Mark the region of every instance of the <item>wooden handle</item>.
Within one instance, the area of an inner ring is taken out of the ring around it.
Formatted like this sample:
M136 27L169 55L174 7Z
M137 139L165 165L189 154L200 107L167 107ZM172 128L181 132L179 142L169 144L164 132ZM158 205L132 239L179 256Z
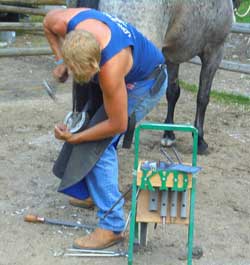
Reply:
M46 220L42 217L41 217L34 215L27 215L24 217L24 221L29 222L38 223L42 223Z

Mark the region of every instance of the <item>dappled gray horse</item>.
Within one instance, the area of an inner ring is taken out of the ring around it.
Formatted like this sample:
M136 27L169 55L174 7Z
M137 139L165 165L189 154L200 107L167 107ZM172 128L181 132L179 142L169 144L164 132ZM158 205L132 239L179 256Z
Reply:
M203 128L206 109L209 102L209 98L212 82L223 56L223 46L232 26L233 16L233 9L232 0L159 0L155 1L143 0L100 0L99 9L116 15L127 21L132 23L159 47L163 49L169 74L169 81L167 93L168 109L165 123L174 123L174 112L175 106L180 94L180 89L178 79L179 65L184 62L188 61L195 56L199 56L202 64L201 68L195 120L194 124L199 133L198 144L198 149L199 153L204 153L208 146L203 137L204 133ZM169 146L175 142L175 136L173 132L165 132L161 144Z

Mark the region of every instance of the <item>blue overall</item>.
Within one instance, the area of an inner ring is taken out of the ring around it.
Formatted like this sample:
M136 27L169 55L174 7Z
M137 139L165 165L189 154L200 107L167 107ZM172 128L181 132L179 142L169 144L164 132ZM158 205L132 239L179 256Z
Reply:
M128 100L128 115L135 111L136 122L142 120L156 105L164 94L165 95L167 87L167 72L165 80L158 91L153 96L150 90L156 80L147 78L151 72L160 64L164 64L164 58L161 52L148 40L131 25L105 13L90 9L79 13L68 22L68 32L74 29L77 24L87 19L95 19L103 22L111 29L111 39L107 46L102 50L100 66L104 65L106 61L110 59L123 49L129 46L132 48L133 61L133 65L131 70L126 77L125 80L127 86ZM106 218L102 219L104 215L121 196L118 186L118 160L116 147L121 135L116 135L106 149L90 172L78 183L64 190L63 193L81 199L85 199L90 196L98 208L99 227L105 229L117 232L122 231L125 225L123 208L124 200L121 200Z

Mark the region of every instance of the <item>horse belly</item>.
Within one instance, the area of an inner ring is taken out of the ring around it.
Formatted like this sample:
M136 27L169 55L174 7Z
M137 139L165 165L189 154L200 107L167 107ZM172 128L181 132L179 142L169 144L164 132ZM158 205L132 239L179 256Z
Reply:
M140 1L136 0L132 0L128 1L124 0L100 0L99 8L100 10L117 16L123 20L132 24L159 48L163 48L164 37L167 29L169 16L167 15L166 2L164 1L152 1L144 0Z

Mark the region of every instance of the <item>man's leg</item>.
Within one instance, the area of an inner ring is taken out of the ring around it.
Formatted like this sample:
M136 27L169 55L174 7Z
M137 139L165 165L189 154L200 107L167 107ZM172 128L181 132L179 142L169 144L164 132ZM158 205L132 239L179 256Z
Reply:
M86 179L86 182L91 196L95 202L99 209L98 212L99 222L98 226L102 228L118 232L123 230L124 226L124 217L123 208L124 200L122 199L107 216L103 219L104 214L109 210L116 201L120 198L121 194L119 190L118 177L118 161L117 152L114 144L117 138L115 137L111 144L110 144L93 169Z
M102 249L114 244L123 239L123 237L121 233L125 225L123 209L124 200L122 199L107 216L103 218L104 215L113 205L120 198L121 194L119 190L118 179L118 160L115 145L118 138L116 136L112 142L105 151L95 166L86 177L86 181L90 195L99 209L98 212L99 222L98 227L92 234L75 240L74 246L80 248L91 248Z

